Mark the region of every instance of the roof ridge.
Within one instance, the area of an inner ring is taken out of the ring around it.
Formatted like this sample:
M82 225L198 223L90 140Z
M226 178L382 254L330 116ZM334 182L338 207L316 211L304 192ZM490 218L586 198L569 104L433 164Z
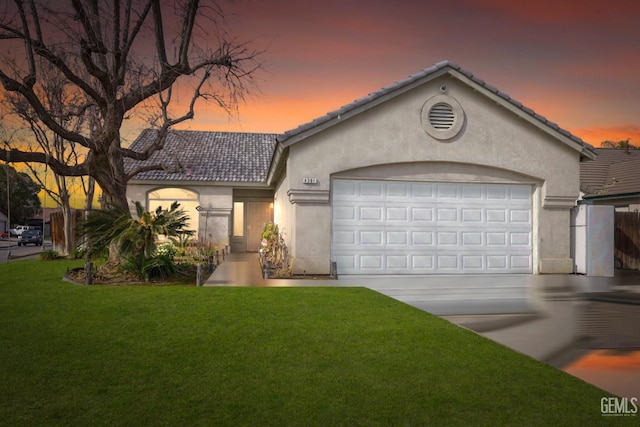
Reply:
M282 143L296 137L290 144L304 138L303 133L324 124L330 126L342 118L342 116L348 114L361 107L366 109L366 105L384 96L402 89L422 79L430 76L437 77L442 70L450 69L458 73L519 109L523 113L533 118L563 136L571 140L582 147L582 153L589 157L588 153L595 154L594 147L575 135L527 107L507 94L488 84L484 81L455 63L448 60L443 60L416 73L382 88L328 113L302 124L279 135L278 141Z

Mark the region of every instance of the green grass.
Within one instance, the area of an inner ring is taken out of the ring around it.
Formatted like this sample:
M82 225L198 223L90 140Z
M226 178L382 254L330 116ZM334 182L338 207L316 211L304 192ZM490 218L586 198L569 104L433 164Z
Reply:
M50 262L23 261L0 265L0 425L92 425L165 425L169 426L354 425L583 425L637 423L638 417L602 417L599 402L606 392L431 315L363 288L203 288L180 286L151 287L147 286L78 286L59 280L67 266L79 266L82 262L56 261Z

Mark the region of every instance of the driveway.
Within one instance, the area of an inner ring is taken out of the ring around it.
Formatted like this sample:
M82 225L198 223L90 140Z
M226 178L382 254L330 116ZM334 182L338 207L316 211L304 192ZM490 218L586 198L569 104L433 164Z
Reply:
M585 292L600 292L627 287L633 288L636 282L640 288L640 272L617 272L617 278L596 278L574 275L528 275L428 276L341 276L338 280L322 279L262 279L257 253L231 253L206 282L204 286L355 286L366 287L403 302L434 314L455 316L486 314L518 314L539 312L544 301L550 298L566 297Z

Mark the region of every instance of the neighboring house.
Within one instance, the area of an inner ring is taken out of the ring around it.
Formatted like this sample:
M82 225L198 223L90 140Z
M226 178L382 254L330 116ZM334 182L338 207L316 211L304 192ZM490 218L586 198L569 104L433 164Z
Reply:
M570 211L580 194L580 161L596 158L591 146L456 65L444 61L281 135L172 131L162 155L169 168L182 164L183 173L144 172L129 182L128 198L146 202L148 208L177 199L193 210L196 204L201 207L196 223L201 236L205 235L238 251L258 249L260 223L273 217L283 231L292 257L294 272L329 273L331 261L337 263L338 274L446 274L571 273L574 265L570 256ZM141 149L153 131L144 131L130 148Z
M640 211L640 149L595 148L598 157L593 161L581 163L581 192L583 203L594 204L613 205L618 212L631 211Z
M10 228L8 223L8 219L7 214L3 209L0 209L0 232L4 233L8 233Z

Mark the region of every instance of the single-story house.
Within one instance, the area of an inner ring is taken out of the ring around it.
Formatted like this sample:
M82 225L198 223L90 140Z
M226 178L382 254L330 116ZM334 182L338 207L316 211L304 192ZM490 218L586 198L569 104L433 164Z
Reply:
M582 203L600 205L612 205L618 212L640 211L640 149L602 148L596 148L597 157L594 161L581 163L580 171L581 177L581 193Z
M0 209L0 232L4 233L8 233L10 228L10 226L8 223L8 217L6 212L1 208Z
M433 274L572 273L573 263L570 254L570 212L580 194L580 164L597 156L592 146L455 64L444 61L280 135L247 133L171 131L163 150L149 161L167 163L167 170L181 169L181 173L158 171L138 173L129 183L128 198L143 201L150 208L177 200L190 210L200 235L231 247L233 251L257 251L263 222L273 219L282 229L292 258L294 272L313 274L329 273L333 261L339 274ZM145 130L130 148L141 150L155 135L153 130ZM127 167L140 166L131 161Z

